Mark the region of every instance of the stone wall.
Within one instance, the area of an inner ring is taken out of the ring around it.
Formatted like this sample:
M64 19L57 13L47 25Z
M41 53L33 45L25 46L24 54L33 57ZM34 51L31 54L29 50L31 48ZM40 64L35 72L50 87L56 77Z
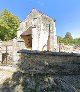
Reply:
M21 39L21 38L14 38L14 39L6 42L6 41L0 41L0 61L2 61L2 57L4 56L5 53L6 53L6 49L7 49L8 57L7 59L8 61L18 61L19 60L20 56L19 56L19 53L16 52L23 49L26 49L27 50L26 46L25 46L25 43L24 40ZM57 52L66 52L66 53L80 53L80 46L79 45L72 45L72 46L70 45L59 44L57 48ZM46 48L46 45L44 46L43 50L46 50L47 48ZM4 60L6 60L6 58ZM35 44L35 43L34 44ZM35 46L36 46L36 45ZM6 57L6 56L5 57Z
M59 52L58 53L52 52L46 52L32 51L22 50L18 52L21 53L21 59L19 61L19 65L18 65L20 70L20 74L19 75L21 74L23 77L22 85L25 91L28 90L28 91L35 90L37 91L35 92L46 92L44 91L49 92L80 92L80 54L69 53ZM24 84L26 85L23 85Z
M6 63L6 61L9 62L13 62L13 61L17 62L19 58L20 58L18 53L17 52L17 51L23 49L24 48L25 50L26 46L25 48L25 44L23 40L18 38L19 39L15 38L14 39L7 41L0 41L0 62Z
M7 59L7 61L12 61L12 54L13 46L13 42L11 41L0 41L0 62L4 63L4 61L5 63ZM6 58L6 57L7 57L8 58Z
M21 53L21 57L22 61L29 62L32 66L34 63L35 67L30 71L36 71L41 73L41 72L57 74L57 73L64 74L76 74L80 73L78 68L80 67L79 63L80 65L80 54L69 53L59 52L46 52L32 51L22 50L18 52ZM38 65L40 67L42 68L39 70L37 70L36 65ZM23 66L24 68L24 65Z
M72 53L80 53L80 45L76 45L72 44L74 45L71 45L67 44L69 45L64 45L64 43L59 43L58 47L59 45L59 52L63 52Z

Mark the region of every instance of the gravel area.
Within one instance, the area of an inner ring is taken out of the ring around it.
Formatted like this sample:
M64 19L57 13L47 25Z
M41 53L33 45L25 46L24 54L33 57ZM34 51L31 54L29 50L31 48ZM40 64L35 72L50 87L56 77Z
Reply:
M11 78L13 73L16 71L16 68L11 66L0 66L0 84L2 84L7 78Z

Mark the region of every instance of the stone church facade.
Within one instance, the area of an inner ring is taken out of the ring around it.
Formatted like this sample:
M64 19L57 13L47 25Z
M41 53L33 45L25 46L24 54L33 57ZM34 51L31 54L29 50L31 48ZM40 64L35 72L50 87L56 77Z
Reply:
M30 50L34 50L45 51L49 50L50 51L57 51L57 40L56 31L56 27L55 23L56 21L48 16L39 11L35 9L32 10L32 11L25 20L21 23L19 28L18 29L17 33L17 37L21 37L24 41L26 48Z
M10 41L4 42L6 41L0 41L0 61L3 63L5 63L9 61L9 62L12 61L18 61L20 56L20 54L16 52L18 52L18 51L23 49L32 50L45 51L60 52L76 53L80 53L80 47L78 46L79 47L73 46L66 46L62 44L59 44L57 40L56 31L56 23L55 19L53 19L50 17L39 11L35 9L33 9L30 13L25 20L20 23L20 26L17 31L17 37L13 39Z

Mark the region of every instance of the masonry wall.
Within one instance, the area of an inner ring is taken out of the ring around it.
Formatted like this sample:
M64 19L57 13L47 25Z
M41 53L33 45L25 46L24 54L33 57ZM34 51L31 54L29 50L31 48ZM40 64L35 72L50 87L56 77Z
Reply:
M6 52L7 54L7 61L12 61L12 53L13 45L12 41L0 41L0 62L5 62L6 60Z
M23 77L24 75L23 80L26 79L26 81L21 82L26 84L25 85L25 87L23 84L24 89L27 90L37 90L37 92L44 92L44 89L47 92L54 92L52 91L57 92L80 92L80 54L66 53L61 53L47 52L31 51L23 50L18 52L21 53L21 59L19 60L19 64L20 74L22 73ZM31 89L28 89L29 88Z
M11 63L9 62L13 63L12 62L14 63L14 60L16 63L19 59L20 58L18 53L16 52L24 48L25 50L25 44L23 40L18 38L19 39L15 38L13 40L7 41L0 41L0 62L4 62L5 64L6 60L6 52L7 54L7 62Z
M72 53L80 53L80 45L73 45L75 44L71 45L67 44L69 45L64 45L64 43L60 43L58 44L59 48L59 52L63 52Z
M33 71L35 73L36 70L38 73L45 73L43 72L47 73L52 74L50 73L55 74L76 74L80 73L79 71L80 63L80 54L66 53L62 52L64 53L61 53L57 52L59 53L55 52L57 53L53 52L46 52L32 51L22 50L21 52L20 50L21 56L21 60L27 62L31 64L32 67L35 63L35 67L28 71Z

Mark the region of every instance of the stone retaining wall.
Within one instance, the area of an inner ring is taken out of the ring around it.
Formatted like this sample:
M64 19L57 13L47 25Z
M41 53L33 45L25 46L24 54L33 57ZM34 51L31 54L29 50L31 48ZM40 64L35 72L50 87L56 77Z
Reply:
M22 72L23 80L25 81L21 82L25 84L26 85L23 85L24 90L29 90L29 92L33 90L36 90L36 92L46 92L44 91L49 92L80 92L80 54L69 53L65 53L57 52L59 53L55 52L57 53L51 52L46 52L32 51L22 50L18 52L21 53L21 60L20 58L19 63L20 75Z
M80 68L80 54L68 53L63 53L59 52L61 53L57 52L59 53L55 52L46 52L32 51L23 50L18 52L21 53L21 61L25 61L25 64L28 64L29 64L33 67L30 69L29 69L29 73L31 70L31 72L33 71L34 73L38 72L36 73L41 73L52 74L50 73L55 74L74 74L72 75L76 74L80 74L79 70ZM27 69L29 68L29 65L28 66L27 68L27 65L26 66L26 70ZM25 65L22 66L23 68Z

